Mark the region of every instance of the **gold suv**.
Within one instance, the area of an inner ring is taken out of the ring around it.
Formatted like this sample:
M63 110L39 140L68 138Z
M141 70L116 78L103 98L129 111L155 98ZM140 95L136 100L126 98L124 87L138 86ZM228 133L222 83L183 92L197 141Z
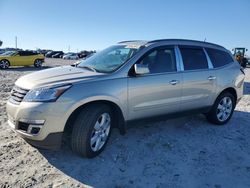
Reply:
M70 133L72 151L86 157L94 157L103 151L113 128L119 128L121 133L125 133L127 122L143 118L150 118L163 115L178 116L197 113L203 113L211 123L220 125L225 124L229 121L233 114L235 106L243 94L244 71L234 59L228 50L221 46L205 42L186 40L176 40L167 39L151 41L129 41L121 42L95 54L73 66L65 66L48 69L25 75L17 80L7 103L8 122L11 127L30 143L35 146L49 148L60 146L63 133Z

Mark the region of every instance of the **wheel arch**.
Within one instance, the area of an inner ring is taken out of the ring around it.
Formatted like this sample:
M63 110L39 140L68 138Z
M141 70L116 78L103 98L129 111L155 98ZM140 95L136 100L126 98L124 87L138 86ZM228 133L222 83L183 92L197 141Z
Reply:
M108 100L97 100L93 101L90 101L79 106L73 110L69 116L64 127L64 133L68 133L71 134L74 122L77 116L80 112L82 109L86 108L91 105L101 104L105 104L110 107L112 111L115 115L114 118L115 124L116 126L114 127L118 128L121 134L125 134L126 127L125 126L125 120L124 115L119 105L112 101Z
M11 63L9 59L3 58L4 59L0 59L1 62L3 60L7 61L8 61L8 62L11 67Z
M236 89L232 87L227 87L229 88L226 88L220 92L218 96L217 95L216 99L223 93L228 92L232 94L235 98L235 103L237 100L237 96L238 98Z

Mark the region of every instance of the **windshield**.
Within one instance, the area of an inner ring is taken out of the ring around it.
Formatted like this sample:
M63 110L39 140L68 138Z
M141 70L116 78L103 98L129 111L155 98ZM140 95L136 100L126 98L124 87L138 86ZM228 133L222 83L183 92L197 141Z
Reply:
M235 50L235 55L238 55L236 54L240 55L244 55L245 49L241 48L239 48Z
M133 46L121 45L115 45L103 50L84 60L80 61L80 62L77 67L81 67L86 68L93 70L97 72L109 73L114 71L116 70L122 65L138 51L138 47Z
M8 51L3 53L2 52L1 56L12 56L16 54L18 52L14 51Z

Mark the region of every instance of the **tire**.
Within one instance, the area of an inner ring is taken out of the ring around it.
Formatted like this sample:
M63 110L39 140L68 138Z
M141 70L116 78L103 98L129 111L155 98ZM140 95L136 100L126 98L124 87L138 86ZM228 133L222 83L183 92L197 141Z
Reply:
M37 58L34 62L34 67L39 68L43 67L42 66L42 60L38 59Z
M3 69L8 69L10 65L10 62L8 60L4 59L2 60L0 60L0 68Z
M71 147L74 152L84 157L92 158L100 154L104 149L107 143L111 133L113 116L111 110L108 106L103 104L97 105L92 105L85 108L81 110L74 123L71 138ZM101 126L105 124L107 126ZM93 142L91 144L91 138Z
M206 115L207 120L212 123L214 124L221 125L225 124L230 120L235 108L236 104L236 100L234 96L230 93L229 92L225 92L220 95L219 95L211 109Z

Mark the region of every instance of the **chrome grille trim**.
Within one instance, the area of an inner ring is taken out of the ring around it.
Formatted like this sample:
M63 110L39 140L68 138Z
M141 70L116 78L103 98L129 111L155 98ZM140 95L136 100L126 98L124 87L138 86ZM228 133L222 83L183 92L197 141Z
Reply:
M15 85L12 90L11 93L11 95L9 101L15 104L20 104L25 96L29 90L21 88Z

